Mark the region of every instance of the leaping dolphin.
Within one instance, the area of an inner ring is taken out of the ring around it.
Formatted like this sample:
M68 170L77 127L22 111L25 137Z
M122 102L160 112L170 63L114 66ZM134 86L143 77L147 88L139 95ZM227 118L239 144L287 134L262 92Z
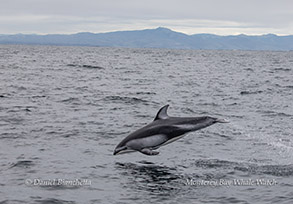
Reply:
M179 139L189 132L198 130L209 126L216 123L227 123L228 121L223 119L219 119L212 117L207 116L199 117L172 117L168 116L167 111L169 105L164 105L158 112L153 122L130 134L118 144L114 151L114 155L136 151L140 152L146 155L156 155L160 153L153 150Z

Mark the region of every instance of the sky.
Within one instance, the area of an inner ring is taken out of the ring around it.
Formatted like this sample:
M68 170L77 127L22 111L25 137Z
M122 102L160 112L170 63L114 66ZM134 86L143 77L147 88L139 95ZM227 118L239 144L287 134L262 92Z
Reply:
M68 34L82 32L88 32L99 33L123 30L137 30L164 27L187 34L208 33L222 35L236 35L240 34L257 35L272 33L280 35L293 35L293 0L0 0L0 34L14 34L18 33L29 34Z

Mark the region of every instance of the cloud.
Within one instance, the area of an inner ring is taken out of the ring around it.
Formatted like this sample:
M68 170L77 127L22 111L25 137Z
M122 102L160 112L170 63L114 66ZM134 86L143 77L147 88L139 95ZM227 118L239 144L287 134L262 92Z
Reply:
M293 34L293 1L289 0L270 1L266 0L220 0L151 0L147 1L137 0L71 0L4 0L0 9L0 24L2 33L69 33L86 31L95 32L103 32L119 30L129 30L158 27L163 26L182 32L190 34L195 33L212 33L225 35L242 33L251 34L273 33L282 34Z

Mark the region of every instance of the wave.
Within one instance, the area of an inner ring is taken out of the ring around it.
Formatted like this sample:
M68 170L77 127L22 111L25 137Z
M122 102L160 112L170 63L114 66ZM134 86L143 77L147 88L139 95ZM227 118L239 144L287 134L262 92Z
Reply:
M50 198L46 199L40 199L34 200L38 203L43 204L60 204L58 203L62 204L60 203L65 204L73 204L77 203L73 201L69 201L58 199L53 198Z
M257 94L264 92L260 90L258 91L242 91L241 90L240 95L244 95Z
M67 64L67 66L72 67L88 68L91 69L105 69L103 67L94 65L90 65L84 64L85 65L73 64Z
M291 69L289 68L283 68L282 67L273 69L275 71L291 71Z
M137 95L156 95L156 93L154 92L136 92Z
M16 168L14 167L23 168L27 168L31 167L35 165L33 161L29 160L23 160L19 161L15 163L14 163L9 167L12 168Z
M120 102L127 104L133 104L144 103L148 103L149 101L134 97L117 96L116 96L107 96L103 99L107 101Z
M288 88L293 89L293 85L289 85L285 86L285 88Z
M63 99L58 101L58 102L71 104L76 105L80 105L81 103L80 99L79 98L69 97L70 98Z
M172 194L177 193L182 190L182 180L183 176L178 172L176 168L172 168L164 165L158 165L151 162L143 161L137 163L124 163L116 162L115 168L124 176L128 176L129 180L134 181L130 183L129 188L137 189L153 193L160 194L160 196L165 196L169 197ZM137 179L135 178L139 178L139 183Z
M235 171L250 172L248 173L259 174L264 174L276 176L289 177L293 176L293 164L283 165L261 165L254 163L244 163L227 161L223 160L213 159L206 159L208 160L201 159L203 160L199 160L195 161L193 165L203 168L214 168L231 169Z
M212 107L221 106L219 104L212 102L208 102L204 103L198 103L199 106L214 106Z
M278 112L270 110L263 111L260 110L256 112L259 112L267 116L272 116L287 117L292 117L292 115L287 113L282 112Z

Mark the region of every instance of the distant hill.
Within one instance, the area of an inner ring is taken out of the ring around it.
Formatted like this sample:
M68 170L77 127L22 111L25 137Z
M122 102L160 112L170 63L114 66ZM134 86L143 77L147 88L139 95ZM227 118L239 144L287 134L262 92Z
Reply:
M121 31L105 33L80 33L67 35L62 34L37 35L33 34L27 35L23 34L9 35L0 35L0 44L27 44L50 45L81 46L94 46L117 47L146 48L160 48L183 49L201 49L248 50L293 50L293 35L285 36L279 36L272 34L257 36L240 35L228 36L221 36L209 34L202 34L188 35L165 28L160 27L156 29L151 29L131 31Z

